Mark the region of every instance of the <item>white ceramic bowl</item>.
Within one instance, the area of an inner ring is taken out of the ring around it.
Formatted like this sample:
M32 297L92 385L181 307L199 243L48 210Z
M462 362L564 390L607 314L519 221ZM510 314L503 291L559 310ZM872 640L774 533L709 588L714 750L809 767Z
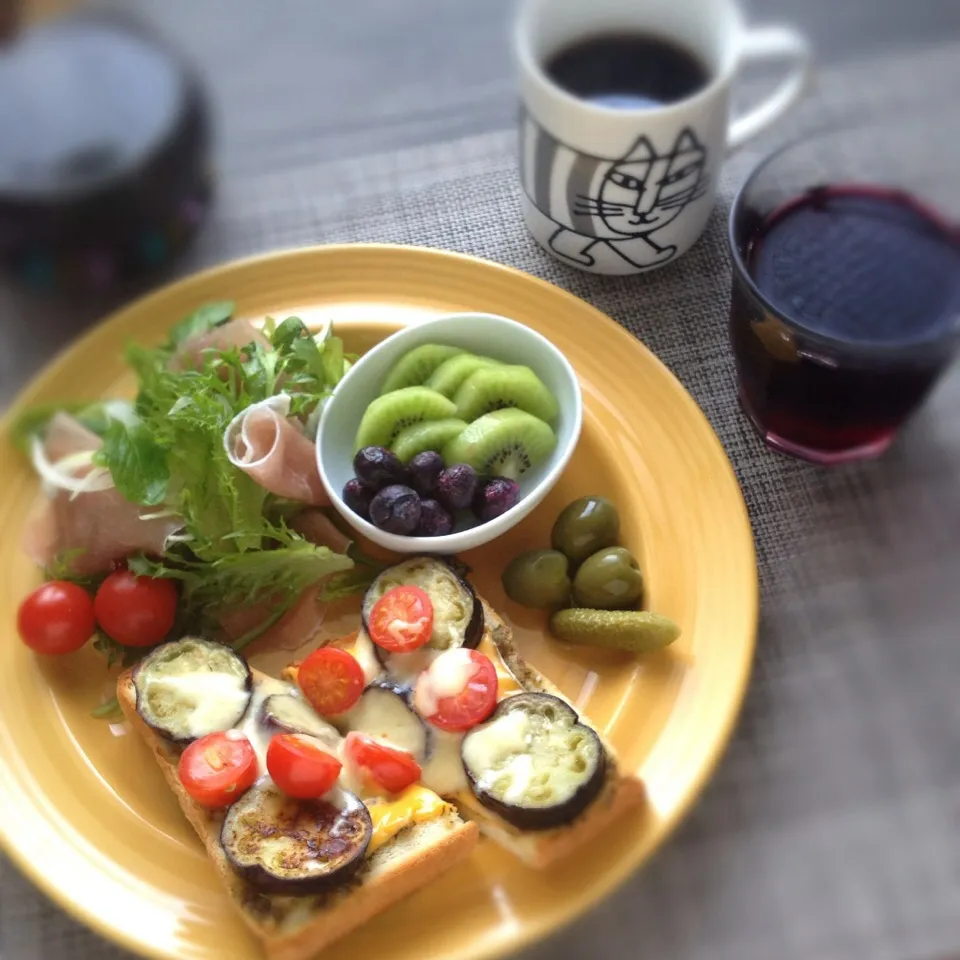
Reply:
M522 520L540 503L559 478L574 451L582 425L582 395L576 375L564 355L545 338L524 325L500 316L478 313L460 313L425 321L394 333L360 358L338 385L324 408L317 435L316 452L320 476L335 508L352 527L373 542L395 552L452 554L475 548L498 537ZM350 510L340 496L345 484L354 476L352 465L356 432L364 411L379 393L380 386L393 364L409 350L426 343L446 344L509 363L528 365L558 400L560 412L556 425L557 444L549 459L527 473L520 481L520 498L513 508L491 521L462 523L450 534L437 537L403 536L382 531Z

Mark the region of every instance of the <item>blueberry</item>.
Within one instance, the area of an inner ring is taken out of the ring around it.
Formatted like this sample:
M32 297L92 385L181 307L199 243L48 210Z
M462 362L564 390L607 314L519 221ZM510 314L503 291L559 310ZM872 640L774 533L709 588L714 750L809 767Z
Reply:
M519 498L519 488L516 482L510 479L501 477L494 477L481 485L477 491L473 503L473 510L478 519L484 523L501 515L514 506Z
M351 510L363 519L369 519L370 504L373 497L373 492L367 488L357 478L353 478L344 485L342 496L345 503Z
M432 496L436 491L438 479L445 466L442 456L434 451L425 451L414 456L407 465L412 485L422 497Z
M408 483L408 476L405 466L394 453L382 447L368 446L358 451L354 458L353 465L355 476L366 487L375 491L389 484Z
M385 487L374 496L370 505L370 519L373 524L384 531L400 535L411 535L417 527L421 518L421 501L416 492L408 486L394 484Z
M476 492L478 481L476 473L470 466L463 464L456 464L445 469L441 472L437 481L436 498L446 509L452 513L469 507Z
M435 499L424 499L421 503L421 513L420 522L415 535L426 537L441 536L451 533L454 525L453 518Z

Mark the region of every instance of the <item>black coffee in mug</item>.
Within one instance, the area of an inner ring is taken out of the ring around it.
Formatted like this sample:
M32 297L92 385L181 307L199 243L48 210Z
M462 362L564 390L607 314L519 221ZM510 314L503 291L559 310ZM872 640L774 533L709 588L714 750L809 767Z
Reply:
M560 50L545 65L546 72L557 85L574 96L598 105L622 109L639 109L664 106L684 100L708 84L711 74L698 57L674 41L656 35L624 33L586 37Z

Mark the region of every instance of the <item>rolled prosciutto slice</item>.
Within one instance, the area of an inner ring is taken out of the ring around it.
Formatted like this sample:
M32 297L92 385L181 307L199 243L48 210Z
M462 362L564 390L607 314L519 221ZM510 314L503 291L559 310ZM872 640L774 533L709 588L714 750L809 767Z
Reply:
M320 479L313 442L304 434L298 423L288 418L290 401L286 394L279 394L247 408L232 421L225 431L224 442L227 454L233 464L245 472L264 488L275 495L312 505L328 505L329 501Z
M67 559L69 568L80 576L108 570L114 562L141 551L151 554L161 554L170 537L183 526L181 518L165 516L148 518L158 510L130 503L113 487L107 472L92 465L88 455L100 448L101 440L66 413L58 413L50 421L43 441L35 451L34 460L43 479L46 495L28 519L22 538L23 549L39 565L47 569L55 559Z
M232 320L201 335L188 339L181 345L172 361L173 369L181 370L200 367L204 350L211 349L222 351L243 347L252 342L256 342L266 347L270 346L268 339L246 319Z

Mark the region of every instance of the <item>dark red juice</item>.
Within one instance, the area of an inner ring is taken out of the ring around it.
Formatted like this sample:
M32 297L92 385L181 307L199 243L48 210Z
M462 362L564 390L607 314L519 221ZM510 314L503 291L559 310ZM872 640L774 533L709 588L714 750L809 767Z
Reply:
M731 314L731 337L740 380L741 398L747 413L772 445L819 462L837 461L884 450L899 425L923 399L950 358L960 317L960 234L903 193L869 187L837 186L814 189L757 221L742 252L752 284L735 275Z

